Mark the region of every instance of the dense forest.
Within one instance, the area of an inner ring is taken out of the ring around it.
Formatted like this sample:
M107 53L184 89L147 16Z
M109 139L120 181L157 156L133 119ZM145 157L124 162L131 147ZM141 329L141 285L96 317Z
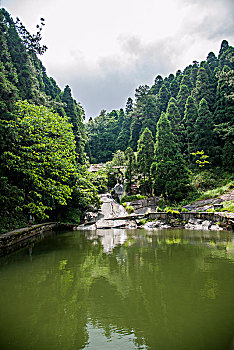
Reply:
M211 51L203 62L194 61L182 71L180 70L164 78L160 74L156 77L153 86L141 85L135 90L135 100L128 98L124 109L114 110L108 113L103 109L95 119L90 118L85 125L85 113L83 107L72 97L71 88L67 85L62 92L53 78L49 77L39 57L46 51L47 47L41 45L42 32L45 21L41 18L36 34L30 34L18 18L15 22L3 7L0 13L0 155L1 159L0 176L0 218L2 231L27 225L30 219L35 223L47 220L60 220L78 223L86 210L100 205L98 193L111 189L118 180L119 172L118 167L125 166L122 178L126 185L126 194L132 194L132 183L136 186L139 193L146 195L159 195L171 202L179 201L194 191L191 184L191 176L197 173L204 168L231 173L233 168L234 73L234 48L223 39L218 57ZM100 172L92 173L88 172L89 163L107 163Z
M3 7L0 11L0 149L1 162L0 173L0 211L1 229L6 230L21 226L27 226L29 218L35 222L40 222L46 220L63 220L73 222L79 222L82 212L88 207L99 203L97 192L90 179L90 175L87 171L87 158L84 152L86 137L84 121L85 115L83 108L72 96L70 87L66 86L62 92L53 78L47 76L45 68L39 58L46 50L46 46L41 46L42 32L44 21L43 17L37 28L37 33L32 36L18 19L14 22L8 12Z
M138 183L138 189L145 194L152 194L161 195L170 200L180 200L194 190L191 186L191 174L199 173L202 169L212 170L216 169L216 173L231 173L234 167L233 155L234 147L233 140L234 130L233 126L234 118L234 48L224 39L217 57L213 52L208 53L206 60L200 62L194 61L182 71L178 70L175 75L171 74L164 78L157 74L153 86L141 85L135 91L135 101L129 97L127 101L125 109L115 110L108 113L104 110L94 119L90 118L87 127L88 141L86 145L86 151L90 158L92 163L97 163L111 161L113 154L123 153L127 170L125 175L127 188L131 192L131 182Z

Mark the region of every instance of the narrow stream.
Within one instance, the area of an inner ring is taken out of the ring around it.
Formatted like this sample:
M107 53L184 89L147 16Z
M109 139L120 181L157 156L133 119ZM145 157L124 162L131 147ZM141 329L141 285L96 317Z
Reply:
M0 259L0 349L7 350L62 350L106 350L128 349L175 350L217 350L232 349L234 322L233 318L234 308L233 292L234 288L234 259L233 234L229 232L170 230L149 231L139 230L109 229L111 230L80 231L55 234L32 246Z

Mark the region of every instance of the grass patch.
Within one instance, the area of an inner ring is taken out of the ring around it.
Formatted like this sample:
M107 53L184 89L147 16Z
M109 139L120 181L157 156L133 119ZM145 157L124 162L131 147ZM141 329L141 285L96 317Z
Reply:
M134 211L134 210L133 206L129 205L131 206L127 206L125 202L124 204L126 205L123 205L128 213L129 214L133 213Z
M169 213L174 214L179 214L179 211L174 209L170 207L166 207L164 210L165 212L171 214Z
M225 211L234 213L234 202L232 199L231 201L227 201L222 203L223 204L223 208L218 211Z
M197 200L200 200L209 199L221 196L221 195L226 193L230 191L230 190L234 188L234 181L232 181L227 184L220 187L218 187L214 189L208 190L202 193Z
M138 194L137 195L133 195L127 196L128 195L123 196L121 200L121 204L123 204L125 202L131 202L136 200L145 199L146 197L146 196Z

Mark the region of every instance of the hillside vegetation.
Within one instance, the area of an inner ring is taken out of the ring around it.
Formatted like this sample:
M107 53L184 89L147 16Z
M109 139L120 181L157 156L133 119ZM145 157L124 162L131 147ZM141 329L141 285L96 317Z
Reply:
M208 53L206 60L200 62L194 61L183 70L179 70L174 74L170 74L166 77L156 76L153 86L141 85L135 91L135 100L128 98L125 109L115 110L108 113L104 110L94 119L90 118L86 127L88 138L86 146L86 151L93 163L111 162L114 153L114 161L125 158L126 171L125 175L126 191L131 194L131 185L134 184L138 192L145 195L160 195L168 201L173 202L199 197L200 192L222 186L223 182L233 181L232 177L234 165L234 146L233 142L234 130L234 49L227 41L223 40L217 57L213 52Z
M62 92L53 78L47 76L45 68L38 57L45 52L46 47L41 45L41 33L44 23L43 17L36 34L32 36L18 19L15 23L6 10L0 9L0 155L1 159L0 176L0 212L1 228L2 232L18 227L28 225L29 221L34 223L46 220L62 220L79 223L82 214L86 208L99 203L97 192L90 179L90 175L87 171L87 158L84 152L86 137L84 121L85 115L82 106L73 99L70 87L66 86Z
M79 223L85 210L100 207L99 193L112 189L117 182L125 182L125 195L131 195L135 192L142 196L160 195L166 203L172 203L197 199L205 191L224 186L231 188L233 166L234 70L234 48L224 39L217 57L212 51L201 63L195 61L184 69L166 77L157 74L153 86L141 85L136 89L134 101L128 97L125 109L115 110L108 113L103 110L100 115L85 124L85 113L83 107L72 96L71 88L67 85L62 91L53 78L49 77L39 57L47 50L47 46L41 44L43 27L46 23L42 17L35 34L30 34L18 18L15 22L3 7L0 11L0 92L0 210L1 232L33 223L56 220ZM100 171L93 173L88 171L89 163L107 163Z

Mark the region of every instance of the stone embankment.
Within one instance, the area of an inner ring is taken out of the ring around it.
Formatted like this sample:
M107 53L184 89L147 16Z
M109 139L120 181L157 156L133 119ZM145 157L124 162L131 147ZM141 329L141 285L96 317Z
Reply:
M49 223L44 223L30 226L5 233L0 235L0 256L8 254L14 251L34 243L34 242L39 241L45 237L49 235L54 234L58 231L65 230L76 230L78 225L55 222L51 222Z
M201 230L221 230L225 229L232 230L234 229L234 213L218 212L200 212L196 211L182 212L155 212L159 202L159 197L150 198L127 203L128 207L130 204L134 209L134 213L129 215L123 206L122 206L113 200L110 194L100 195L103 203L100 211L96 213L87 213L84 224L77 227L77 229L94 230L98 229L119 228L137 228L142 227L146 229L151 229L179 227L188 229ZM207 205L207 200L193 205L196 207L196 205L201 208L201 204ZM213 203L217 203L217 199L213 199ZM219 200L223 201L223 197Z
M179 227L187 229L200 230L234 230L234 213L216 212L178 212L170 213L161 212L157 213L148 213L146 217L155 221L150 221L145 224L143 228L162 228Z
M221 195L217 198L213 198L202 200L195 201L194 203L184 206L184 208L190 211L200 211L204 212L208 210L208 209L212 209L219 206L220 205L225 202L233 201L234 199L234 190L231 190L231 191L222 195Z
M10 252L25 246L28 245L29 240L31 243L35 240L43 238L43 235L47 233L57 229L60 225L56 222L51 222L53 223L47 223L35 225L28 227L19 229L0 235L0 256L5 255Z
M159 200L157 197L128 203L134 207L134 213L129 215L124 207L116 202L109 194L101 195L102 204L101 209L96 212L88 213L86 215L84 224L78 226L73 224L53 223L46 223L16 230L0 235L0 256L25 246L37 240L42 238L52 232L63 229L68 230L91 230L117 228L130 228L160 229L176 227L198 230L234 230L234 213L220 212L191 211L185 212L155 212ZM205 201L192 204L193 209L203 208L212 203ZM224 196L226 200L233 200L234 190L233 193L224 195L219 198L219 203L215 202L217 204L224 201ZM215 200L212 200L213 205Z

